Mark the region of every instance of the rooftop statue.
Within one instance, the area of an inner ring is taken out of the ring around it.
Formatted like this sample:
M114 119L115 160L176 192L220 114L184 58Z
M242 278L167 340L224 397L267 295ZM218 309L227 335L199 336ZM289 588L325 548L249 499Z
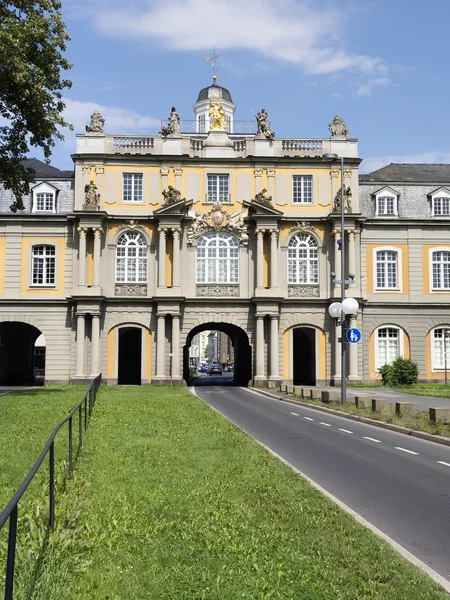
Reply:
M211 100L209 109L210 125L210 130L217 130L226 131L226 123L225 112L222 106L221 107L222 99L218 97Z
M164 198L164 205L166 205L178 202L185 199L181 199L181 192L173 187L174 186L169 185L167 189L168 190L163 190L162 194Z
M345 206L350 212L351 210L352 198L352 194L350 186L344 187L344 196ZM341 208L341 193L342 191L340 187L334 199L333 212L340 212Z
M255 115L258 125L257 136L263 136L272 141L275 137L275 132L269 128L269 116L264 107L260 112Z
M99 133L104 134L104 128L105 120L102 116L98 111L94 111L91 116L90 124L86 126L86 133Z
M85 196L85 202L83 206L85 208L95 208L99 207L100 195L97 191L97 187L92 179L89 184L86 185L84 190Z
M176 110L177 109L173 106L169 115L168 120L168 125L162 128L160 134L163 136L168 136L179 137L181 136L181 132L180 117Z
M348 138L349 133L345 122L343 118L337 115L336 115L333 120L329 125L329 129L331 133L331 138L345 139Z
M254 200L256 202L265 204L272 205L272 196L268 196L267 193L267 189L263 188L260 192L255 195Z

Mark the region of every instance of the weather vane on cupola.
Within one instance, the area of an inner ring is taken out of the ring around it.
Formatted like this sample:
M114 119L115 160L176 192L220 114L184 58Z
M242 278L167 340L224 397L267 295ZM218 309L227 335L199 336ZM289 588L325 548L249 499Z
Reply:
M207 57L206 60L207 63L212 63L213 73L213 86L214 84L215 86L217 77L216 73L217 73L218 69L216 66L216 60L222 56L223 56L223 53L216 54L216 50L214 45L214 49L213 54L211 57Z

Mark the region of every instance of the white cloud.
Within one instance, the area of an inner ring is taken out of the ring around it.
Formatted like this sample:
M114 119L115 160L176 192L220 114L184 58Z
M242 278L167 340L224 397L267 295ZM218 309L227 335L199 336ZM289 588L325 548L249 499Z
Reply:
M104 34L119 38L157 41L159 45L171 50L197 51L202 50L210 52L214 45L221 51L236 49L255 51L271 59L276 59L301 66L307 74L327 74L351 70L373 77L385 75L387 67L381 58L347 52L344 45L346 25L350 26L350 12L316 5L306 0L285 0L281 3L268 0L212 0L130 0L125 10L120 0L80 0L72 6L72 16L83 16L84 20L88 19Z
M435 150L416 154L406 155L390 155L375 157L368 157L364 159L359 170L363 173L369 173L392 163L396 163L437 164L446 164L450 163L450 151Z
M365 83L360 83L357 91L357 96L370 96L375 88L383 86L387 86L392 83L391 79L387 77L378 77L376 78L371 78Z

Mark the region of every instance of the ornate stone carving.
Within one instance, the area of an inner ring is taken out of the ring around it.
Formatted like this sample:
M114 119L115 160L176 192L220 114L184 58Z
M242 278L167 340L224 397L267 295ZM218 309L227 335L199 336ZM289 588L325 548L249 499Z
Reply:
M177 176L182 176L183 172L183 169L181 168L174 168L174 175Z
M255 115L257 121L258 127L256 137L265 138L271 140L275 139L275 133L269 126L269 116L264 107L260 112Z
M339 176L339 170L335 169L334 169L330 171L331 177L334 178L338 178Z
M351 211L352 198L352 194L350 186L344 187L344 192L345 208L349 211ZM340 187L334 199L333 208L333 212L340 212L341 208L341 195L342 189Z
M262 177L263 175L263 169L255 169L254 172L255 177Z
M333 120L329 125L329 129L331 133L331 138L342 139L347 139L349 134L348 129L345 122L343 118L337 115L336 115Z
M226 131L226 122L225 113L223 107L221 106L222 100L220 97L218 97L211 100L209 108L210 126L210 130L219 130Z
M99 165L95 167L95 170L96 174L103 174L104 172L104 166L100 165Z
M95 184L94 180L91 180L89 184L86 185L84 190L85 198L85 202L83 206L84 209L99 209L100 195L97 191L97 187Z
M86 125L86 132L89 133L104 134L104 128L105 120L102 116L98 111L94 111L91 116L89 125Z
M225 229L236 235L239 239L242 245L247 245L249 240L248 231L248 227L244 223L244 219L247 215L246 209L236 211L229 213L223 210L220 204L215 204L210 212L204 213L196 210L194 221L192 225L187 231L187 241L190 246L196 238L209 231L213 230L218 231Z
M294 226L289 230L289 234L296 233L306 233L317 232L316 228L309 223L304 221L302 222L297 222L295 226Z
M341 239L341 230L339 229L333 229L330 234L330 238L331 237L335 240Z
M82 168L82 172L85 174L90 174L91 168L92 168L91 165L84 165Z
M171 112L168 118L168 125L163 127L160 132L160 135L167 137L180 137L181 135L180 117L175 108L176 107L172 107Z
M147 296L147 284L125 284L115 283L115 296Z
M167 189L168 190L163 190L162 194L164 198L164 206L185 200L185 198L181 198L181 191L177 190L170 185L169 185Z
M267 176L270 177L275 177L275 170L271 169L270 169L268 170L267 171Z
M169 168L167 167L161 167L160 170L160 174L163 176L168 176L169 172Z
M345 169L344 172L344 178L351 178L352 174L352 170L350 169Z
M263 188L260 192L255 195L254 200L255 202L265 204L271 206L272 206L272 196L268 196L267 193L267 189Z
M197 285L196 291L196 295L206 297L213 296L228 297L232 297L239 296L239 285L227 284L204 284L202 285Z
M288 297L319 297L319 285L288 285Z

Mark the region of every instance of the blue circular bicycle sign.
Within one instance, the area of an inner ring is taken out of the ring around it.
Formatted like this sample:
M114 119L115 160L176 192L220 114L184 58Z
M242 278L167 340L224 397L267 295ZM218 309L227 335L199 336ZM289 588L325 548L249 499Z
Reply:
M346 335L346 338L348 342L353 343L357 343L361 341L362 335L360 330L356 328L351 328L347 331Z

